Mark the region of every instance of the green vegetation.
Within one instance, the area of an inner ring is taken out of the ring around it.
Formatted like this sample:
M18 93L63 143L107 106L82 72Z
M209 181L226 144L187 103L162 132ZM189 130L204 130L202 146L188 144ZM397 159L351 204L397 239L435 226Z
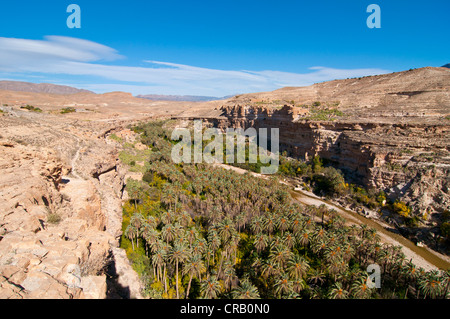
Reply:
M168 140L169 132L164 129L164 122L153 122L135 127L135 132L141 133L141 141L151 149L147 171L142 181L127 180L127 190L131 200L123 206L123 233L121 244L145 285L144 293L151 298L398 298L441 298L448 294L450 272L426 271L406 261L400 247L382 244L375 230L364 226L345 226L343 218L323 207L307 207L293 203L288 188L275 178L260 179L247 174L242 175L206 164L173 164L170 154L172 142ZM335 170L324 166L320 158L309 164L283 159L284 170L289 174L308 174L322 188L336 193L349 188ZM373 263L380 265L382 272L380 289L369 288L367 266Z
M316 155L309 163L299 160L291 158L287 158L285 154L280 156L278 175L294 179L305 188L312 191L317 195L333 198L342 197L347 197L349 202L366 206L373 209L383 206L383 202L386 201L386 196L383 191L366 190L361 186L347 183L341 171L331 166L324 166L330 164L325 160ZM263 165L259 163L253 164L248 163L240 164L231 164L260 174L260 167Z
M31 105L26 104L28 105L24 106L19 107L22 109L26 109L30 111L41 113L43 111L39 108L37 108Z
M310 105L302 104L297 107L308 108L309 110L309 115L303 118L306 120L321 121L335 121L339 117L346 116L343 112L337 109L340 103L341 102L323 103L319 101L315 101Z
M311 108L310 111L310 115L306 119L318 121L335 121L336 117L340 117L344 116L344 113L336 109L330 108L324 108L326 109L318 108Z
M443 213L441 219L442 217L443 222L440 227L440 230L442 234L446 239L449 243L450 241L450 212L449 210L445 210Z
M55 213L50 213L47 217L47 222L51 224L58 224L61 220L61 219L60 215L59 215Z
M139 172L144 173L148 170L149 162L150 157L152 153L151 149L136 149L136 143L133 144L129 143L123 143L123 150L119 154L119 158L121 162L130 166L130 171L135 172ZM110 138L119 142L123 140L116 136L117 135L111 134Z
M63 108L60 113L63 114L72 113L76 112L76 109L73 107L65 107L67 108Z
M117 135L113 133L114 134L110 134L109 137L111 139L117 142L122 143L122 138L118 137Z

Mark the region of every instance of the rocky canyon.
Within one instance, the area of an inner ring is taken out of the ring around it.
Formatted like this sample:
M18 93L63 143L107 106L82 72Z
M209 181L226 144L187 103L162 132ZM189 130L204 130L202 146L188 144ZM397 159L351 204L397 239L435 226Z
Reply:
M0 298L62 298L66 299L141 298L139 278L132 268L119 244L122 233L122 207L128 170L119 160L120 145L107 137L114 133L132 139L138 138L128 127L133 124L154 118L203 119L208 125L224 129L230 127L279 128L281 151L292 157L309 160L318 155L343 172L348 180L368 188L384 190L389 197L404 201L413 209L412 214L426 218L425 232L437 226L443 213L450 208L450 68L423 68L398 73L320 83L307 87L282 89L271 92L244 94L220 101L198 102L154 101L137 98L122 92L99 94L84 92L58 94L43 92L0 90L0 272ZM24 105L32 105L40 110L24 109Z

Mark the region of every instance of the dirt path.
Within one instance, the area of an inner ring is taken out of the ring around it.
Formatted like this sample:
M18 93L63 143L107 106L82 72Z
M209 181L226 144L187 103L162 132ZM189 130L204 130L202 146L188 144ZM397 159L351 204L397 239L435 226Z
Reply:
M77 162L79 158L79 154L81 149L81 146L79 146L74 156L71 161L72 173L71 171L72 175L77 179L82 180L84 179L77 173L76 168L76 162Z

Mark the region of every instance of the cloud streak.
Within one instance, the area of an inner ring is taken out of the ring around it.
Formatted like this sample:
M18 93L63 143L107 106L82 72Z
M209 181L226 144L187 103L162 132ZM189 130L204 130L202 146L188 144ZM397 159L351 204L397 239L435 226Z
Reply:
M124 58L114 49L98 43L81 39L58 36L47 36L42 40L19 39L13 38L0 38L0 72L5 73L23 74L25 81L27 76L45 75L50 79L55 76L71 76L73 80L65 85L76 85L77 76L91 77L90 85L80 84L76 87L94 90L99 93L124 89L134 94L148 94L152 93L165 94L223 96L231 94L251 92L268 91L287 86L304 86L323 81L353 77L381 74L390 72L389 70L375 69L353 69L347 70L324 67L311 67L309 73L294 73L268 70L264 71L238 70L224 70L204 68L180 64L150 60L146 60L148 67L125 66L112 64L113 61Z

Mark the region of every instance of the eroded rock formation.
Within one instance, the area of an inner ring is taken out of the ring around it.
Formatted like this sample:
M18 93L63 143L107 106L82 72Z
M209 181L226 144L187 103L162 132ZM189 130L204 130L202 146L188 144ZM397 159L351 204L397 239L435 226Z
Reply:
M91 299L114 298L140 298L140 288L139 279L132 269L123 251L118 247L122 224L121 195L125 170L119 165L115 146L96 136L95 131L73 123L55 122L53 118L42 115L38 120L22 117L3 117L1 122L0 155L0 298L87 298Z

